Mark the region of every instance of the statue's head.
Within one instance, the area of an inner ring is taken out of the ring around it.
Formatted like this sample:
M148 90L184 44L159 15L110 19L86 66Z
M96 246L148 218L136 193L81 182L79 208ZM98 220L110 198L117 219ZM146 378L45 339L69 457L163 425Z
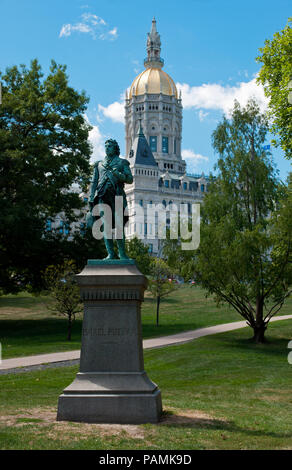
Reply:
M112 139L108 139L105 143L105 149L107 156L111 157L117 155L119 156L120 154L120 149L118 144L116 140Z

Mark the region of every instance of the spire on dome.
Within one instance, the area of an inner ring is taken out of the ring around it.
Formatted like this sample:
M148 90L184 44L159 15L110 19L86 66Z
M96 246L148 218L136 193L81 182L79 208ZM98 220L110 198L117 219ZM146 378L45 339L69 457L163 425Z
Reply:
M155 17L153 17L152 22L151 36L152 35L153 35L157 33L156 26L156 22Z
M161 45L160 36L156 28L156 22L155 17L153 17L152 24L151 32L147 34L147 57L144 61L145 68L152 67L162 68L164 63L163 59L160 57Z

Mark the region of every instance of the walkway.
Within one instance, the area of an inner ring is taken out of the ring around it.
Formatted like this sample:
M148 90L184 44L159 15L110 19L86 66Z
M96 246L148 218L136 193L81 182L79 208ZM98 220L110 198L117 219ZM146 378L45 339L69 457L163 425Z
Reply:
M143 341L143 349L149 349L163 347L185 343L201 337L219 333L226 332L246 327L247 327L246 321L239 321L225 324L221 324L213 326L184 332L173 335L148 339ZM59 363L69 361L78 361L80 357L80 350L71 351L21 357L3 360L0 364L0 371L9 370L15 372L15 368L36 366L46 364ZM271 321L275 321L292 319L292 315L283 315L272 318Z

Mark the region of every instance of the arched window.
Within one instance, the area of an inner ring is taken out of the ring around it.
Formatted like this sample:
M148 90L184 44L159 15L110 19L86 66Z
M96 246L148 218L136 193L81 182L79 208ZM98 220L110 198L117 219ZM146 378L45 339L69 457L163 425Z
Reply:
M157 136L150 136L149 138L150 148L152 152L157 152Z
M168 154L168 137L166 136L162 136L162 152Z

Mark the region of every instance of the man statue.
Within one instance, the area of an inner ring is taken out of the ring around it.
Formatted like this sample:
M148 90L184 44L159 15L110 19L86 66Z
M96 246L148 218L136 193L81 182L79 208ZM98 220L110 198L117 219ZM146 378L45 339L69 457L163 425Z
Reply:
M112 235L112 228L118 229L118 233L122 234L122 238L117 238L117 244L120 259L129 259L125 252L125 247L124 224L128 221L128 217L123 215L124 211L127 206L126 196L124 190L124 183L132 184L133 179L128 160L119 158L120 152L118 143L114 139L110 139L105 142L105 147L106 155L103 161L99 161L95 163L93 177L91 183L90 196L89 201L90 211L89 218L96 220L98 217L92 215L92 209L97 204L106 204L111 210L111 220L106 216L102 210L99 217L103 217L103 230L104 240L108 255L106 259L112 259L116 258L114 250ZM116 211L116 196L122 197L122 201L123 211Z

